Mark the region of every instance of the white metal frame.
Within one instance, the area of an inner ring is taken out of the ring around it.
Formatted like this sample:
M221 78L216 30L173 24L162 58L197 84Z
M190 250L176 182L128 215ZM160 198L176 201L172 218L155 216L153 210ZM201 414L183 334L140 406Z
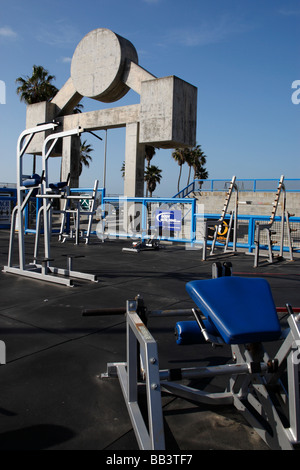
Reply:
M61 224L59 236L60 241L64 242L68 239L74 239L76 246L80 241L80 228L81 216L87 217L88 223L86 234L81 236L87 245L90 240L93 218L95 214L95 207L98 188L99 181L95 179L93 190L90 195L75 194L73 195L69 193L65 199L64 207L61 212L62 214ZM65 232L65 227L67 220L67 214L73 214L74 218L75 226L75 234L71 230L69 234ZM89 210L81 210L80 203L82 199L89 200ZM70 208L70 202L72 201L76 203L76 208Z
M50 242L51 222L50 220L52 201L56 198L62 199L63 194L54 194L48 184L48 159L58 139L73 135L78 135L85 131L81 128L77 128L72 130L50 134L44 141L42 154L43 164L43 176L41 184L30 188L23 186L23 157L29 144L36 133L46 131L54 131L58 125L57 123L48 123L23 131L18 139L17 150L17 204L12 213L8 260L8 265L3 268L4 272L16 274L31 278L68 286L73 286L72 278L82 279L97 282L96 276L89 274L79 272L71 270L71 259L68 259L68 265L67 269L55 268L50 265L52 260L50 256ZM25 237L23 217L25 208L33 192L38 188L40 192L36 197L41 197L43 201L42 210L44 218L44 257L38 265L36 259L39 234L40 227L37 227L33 262L29 264L25 264ZM13 256L14 240L17 220L18 222L19 260L19 265L13 266ZM63 277L53 276L51 274L61 275Z
M127 311L126 315L127 321L127 363L114 363L108 364L107 374L103 374L102 377L114 377L118 376L125 401L140 450L146 450L154 449L159 450L163 450L165 446L163 427L163 419L161 403L161 392L159 372L158 352L156 342L143 322L137 313L137 301L127 301ZM138 379L140 372L138 368L139 351L142 358L145 368L142 372L145 378L147 394L148 420L148 427L145 422L138 401Z

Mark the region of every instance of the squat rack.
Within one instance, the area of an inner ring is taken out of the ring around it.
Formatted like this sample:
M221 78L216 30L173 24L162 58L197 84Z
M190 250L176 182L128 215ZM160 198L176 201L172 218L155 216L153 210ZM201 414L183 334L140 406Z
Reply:
M233 192L235 193L234 209L230 213L230 217L226 239L224 246L223 253L226 254L236 254L237 234L238 204L238 187L236 183L236 176L233 176L228 188L225 199L223 208L220 217L217 222L213 221L206 220L204 230L204 240L202 260L207 260L207 249L208 231L210 227L214 226L214 233L211 247L210 251L209 256L213 256L216 246L217 239L219 228L223 226ZM229 249L228 247L232 230L233 232L233 240L232 249Z
M274 262L272 246L274 242L272 241L271 236L276 233L272 228L275 220L275 216L278 208L280 196L282 195L282 208L281 219L280 236L279 259L283 259L283 254L285 223L287 232L289 255L290 261L293 261L293 254L291 236L291 230L289 220L290 215L286 208L286 192L284 182L284 175L281 175L276 192L272 211L269 222L265 224L262 224L257 221L256 224L255 236L254 267L258 267L259 262L260 250L260 237L261 231L265 230L267 237L267 243L268 253L267 255L269 264Z

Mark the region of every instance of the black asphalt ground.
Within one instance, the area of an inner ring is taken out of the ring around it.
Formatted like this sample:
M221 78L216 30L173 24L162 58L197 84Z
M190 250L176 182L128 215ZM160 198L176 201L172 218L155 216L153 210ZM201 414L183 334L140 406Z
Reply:
M133 451L138 449L118 380L101 378L109 362L125 361L125 316L84 317L81 310L105 307L123 307L127 301L140 293L149 309L193 307L184 285L191 280L210 278L213 259L201 262L201 251L188 250L181 246L169 245L158 251L145 251L137 254L122 252L122 247L131 245L128 241L109 240L102 244L96 237L89 245L74 246L70 241L61 244L53 236L51 251L54 265L64 267L67 261L62 255L69 252L85 256L74 260L76 270L97 274L99 282L77 281L74 287L66 287L30 279L0 271L1 302L0 309L0 339L6 343L6 364L0 366L0 450L80 450ZM172 453L196 450L266 450L267 446L232 407L198 405L176 397L163 397L163 406L167 450ZM293 262L284 262L253 268L253 257L240 253L230 258L235 276L263 277L270 282L276 306L291 305L300 307L300 257ZM157 340L161 367L180 367L185 362L189 364L201 363L205 365L217 362L224 363L230 359L230 352L226 347L213 350L211 346L176 346L174 335L175 319L153 319L149 322L149 329ZM9 232L2 229L0 233L0 268L7 264ZM33 236L29 234L26 238L27 253L33 253Z

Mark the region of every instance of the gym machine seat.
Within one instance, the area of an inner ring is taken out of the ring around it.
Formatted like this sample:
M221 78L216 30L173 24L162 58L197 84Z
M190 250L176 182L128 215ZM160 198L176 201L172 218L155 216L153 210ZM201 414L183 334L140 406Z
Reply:
M35 173L36 174L32 174L30 178L27 178L22 181L23 186L27 188L28 188L40 185L42 180L41 176Z
M207 318L208 327L215 329L226 344L243 344L257 342L273 341L278 339L281 334L281 330L277 314L269 284L266 280L259 278L252 279L231 276L229 277L222 277L215 279L191 281L186 286L187 291L197 306ZM195 320L195 327L201 336L200 328Z

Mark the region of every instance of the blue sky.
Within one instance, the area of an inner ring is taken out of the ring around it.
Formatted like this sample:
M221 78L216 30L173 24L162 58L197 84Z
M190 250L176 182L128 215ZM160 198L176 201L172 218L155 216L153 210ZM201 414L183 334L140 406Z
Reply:
M24 128L26 107L17 97L15 79L20 76L31 75L33 64L41 65L57 78L54 83L59 89L69 77L71 59L77 45L86 33L96 28L107 28L131 41L137 50L140 65L157 77L175 75L197 87L198 91L197 141L207 156L207 168L210 178L267 178L279 178L282 173L287 178L300 178L300 122L299 118L300 106L292 102L292 83L300 79L299 55L300 49L300 2L296 0L90 0L81 1L53 0L49 3L33 0L0 0L0 80L6 84L5 104L0 104L0 144L1 182L16 182L16 148L17 138ZM107 193L122 193L123 183L120 170L124 157L125 129L108 131ZM178 166L172 159L170 150L157 150L152 162L162 169L162 181L154 194L171 197L177 190ZM102 185L104 144L89 135L88 142L94 147L93 162L88 170L84 169L80 182L80 186L92 186L96 176ZM140 97L131 90L121 101L109 105L109 107L138 103ZM107 105L91 100L83 100L85 111L100 109ZM182 175L181 186L184 187L187 180L187 167ZM104 132L99 131L98 135L104 138Z

